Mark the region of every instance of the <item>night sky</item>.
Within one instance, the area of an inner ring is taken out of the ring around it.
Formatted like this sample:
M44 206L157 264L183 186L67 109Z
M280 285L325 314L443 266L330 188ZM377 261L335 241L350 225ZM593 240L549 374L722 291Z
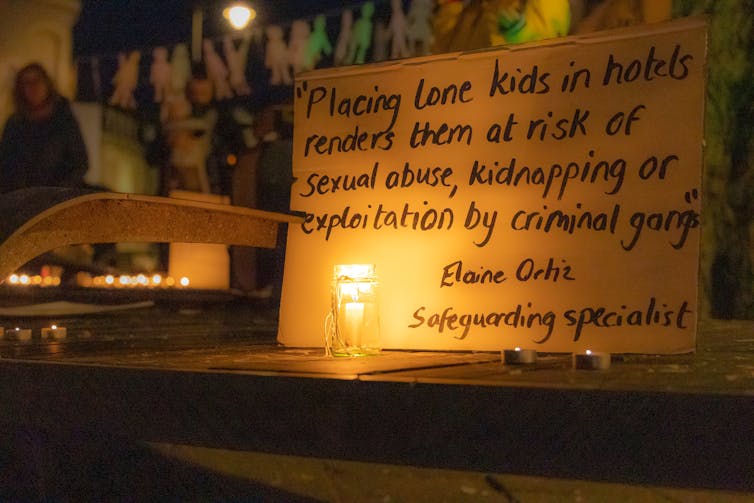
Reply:
M138 104L151 103L153 89L150 84L150 73L151 50L160 45L170 49L179 43L191 43L192 12L195 5L200 5L204 11L203 35L218 42L222 35L231 31L222 15L222 8L232 0L198 0L194 3L190 0L82 0L82 9L77 23L74 28L74 54L77 64L77 101L101 101L113 93L113 77L118 69L118 54L139 49L142 54L139 70L139 84L134 93ZM275 23L287 28L296 19L312 20L318 13L327 15L327 30L331 41L336 40L339 31L341 11L348 6L357 14L365 0L246 0L257 9L256 23L260 28ZM261 38L251 46L246 72L251 88L261 89L266 86L267 72L263 67L264 43ZM390 0L371 0L376 8L374 19L387 19L390 15ZM326 66L332 63L325 58L320 64ZM404 9L408 7L409 0L404 0ZM253 93L261 97L265 93Z
M205 12L204 34L210 38L223 32L221 12L226 2L205 0L197 2L186 0L83 0L81 13L74 30L74 56L108 55L123 51L163 45L169 46L190 40L193 5L201 5ZM298 18L310 18L319 13L336 13L345 6L358 8L364 1L310 0L252 0L251 4L258 10L257 22L261 24L277 23L286 24ZM378 8L387 1L377 1Z

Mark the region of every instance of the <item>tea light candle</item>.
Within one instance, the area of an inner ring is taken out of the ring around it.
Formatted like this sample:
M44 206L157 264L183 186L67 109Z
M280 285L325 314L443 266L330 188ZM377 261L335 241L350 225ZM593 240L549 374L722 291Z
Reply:
M6 330L5 334L7 339L13 339L26 342L31 340L32 336L32 329L22 329L19 327L14 327L16 328Z
M537 352L532 349L522 349L518 347L511 349L503 350L503 360L505 364L528 364L535 363L537 359Z
M53 324L51 327L42 328L41 333L43 339L61 339L66 338L67 334L67 329Z
M594 352L588 349L583 353L573 353L573 365L575 369L592 370L604 370L610 368L611 360L611 354L604 352Z

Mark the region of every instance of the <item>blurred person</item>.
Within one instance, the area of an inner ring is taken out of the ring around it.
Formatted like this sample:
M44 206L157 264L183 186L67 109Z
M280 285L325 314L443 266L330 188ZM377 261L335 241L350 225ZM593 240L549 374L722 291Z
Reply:
M31 63L20 69L16 76L13 94L15 110L6 122L0 141L0 192L8 192L13 190L37 186L84 187L84 176L88 169L88 159L85 145L79 125L72 112L68 100L59 94L50 76L39 63Z
M293 137L292 120L284 120L283 107L268 107L262 110L255 125L255 135L260 139L259 152L256 169L258 180L256 189L257 208L267 211L282 213L290 213L290 197L293 180L292 168L293 150L292 135ZM264 248L258 250L258 284L262 287L251 294L255 297L270 298L278 304L281 295L286 246L287 224L281 224L275 248L270 249Z

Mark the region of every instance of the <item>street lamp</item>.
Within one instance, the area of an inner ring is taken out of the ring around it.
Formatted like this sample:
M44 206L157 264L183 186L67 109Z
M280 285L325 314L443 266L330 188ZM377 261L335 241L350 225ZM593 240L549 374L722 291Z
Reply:
M248 3L242 2L236 2L223 9L223 16L235 30L241 30L247 27L249 23L255 19L256 15L256 11ZM193 12L192 21L192 39L191 43L192 53L192 60L197 63L202 61L202 44L203 34L204 12L203 7L196 7Z
M241 30L247 27L249 23L255 19L256 15L256 11L247 4L243 2L239 2L227 7L223 11L223 16L235 30Z

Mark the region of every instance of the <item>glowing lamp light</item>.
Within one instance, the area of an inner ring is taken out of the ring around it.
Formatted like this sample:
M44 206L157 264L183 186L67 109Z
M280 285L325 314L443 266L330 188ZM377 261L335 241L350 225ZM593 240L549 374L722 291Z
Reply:
M245 3L236 3L223 10L223 16L230 24L234 29L239 30L246 28L250 22L254 20L256 16L256 11Z
M156 286L160 285L162 282L162 276L159 274L154 274L151 279L152 284Z
M30 283L30 279L28 275L24 274L23 274L19 276L19 283L23 285L27 285Z
M326 354L334 356L361 356L379 353L381 348L379 325L378 283L374 264L346 264L335 266L331 288L332 301L331 310L327 320L325 342Z
M14 273L15 274L11 274L8 278L8 282L11 284L18 284L20 279L18 275Z
M188 277L181 277L179 281L180 285L184 287L188 287L190 285L190 281Z

